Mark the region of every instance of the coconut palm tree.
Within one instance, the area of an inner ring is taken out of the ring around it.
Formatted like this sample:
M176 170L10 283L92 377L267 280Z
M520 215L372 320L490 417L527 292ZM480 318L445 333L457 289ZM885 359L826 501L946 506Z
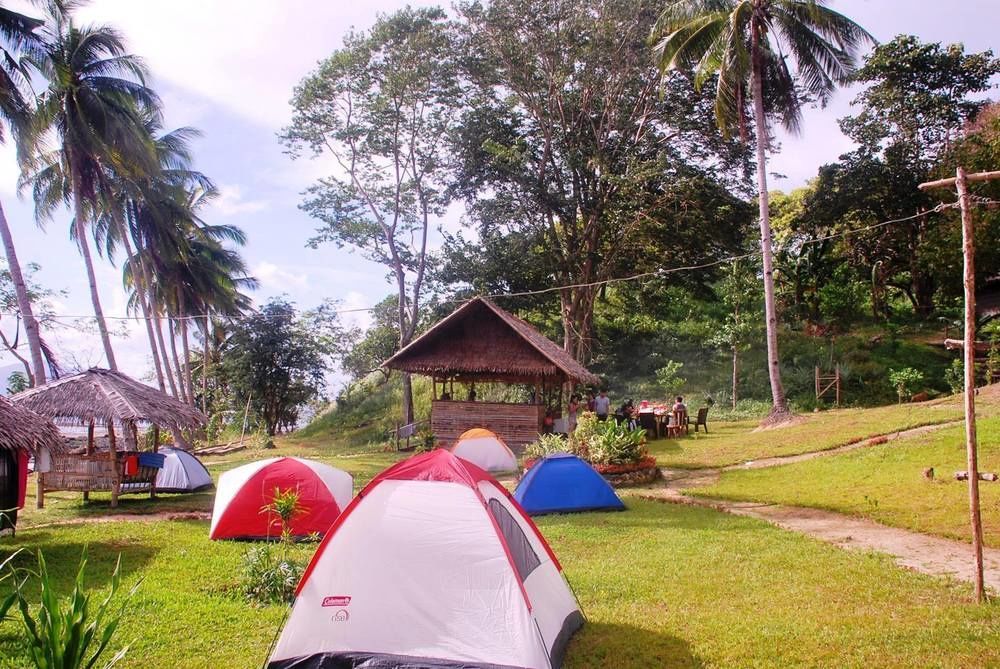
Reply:
M694 71L695 85L700 88L715 76L716 95L715 108L717 124L727 136L736 128L743 140L747 139L747 116L752 115L755 125L758 191L769 375L772 393L772 409L767 421L780 422L790 416L780 374L773 275L773 261L766 173L770 118L778 118L786 129L796 133L800 127L802 98L796 84L816 100L826 103L838 84L844 83L854 70L859 48L875 40L855 22L825 6L825 0L678 0L667 4L654 28L652 37L655 57L663 74L675 69ZM797 66L794 75L788 68L789 56Z
M167 376L177 378L177 397L193 403L194 395L190 373L190 344L188 326L192 318L200 328L205 314L234 317L246 310L249 300L239 291L256 287L256 282L247 276L247 267L238 252L224 246L223 240L243 246L246 237L236 226L208 225L199 217L199 211L217 195L215 189L189 188L181 184L162 188L160 200L142 202L139 211L140 226L145 230L142 248L126 271L135 276L134 264L149 267L149 300L155 320L165 317L168 322L167 335L170 351L161 343ZM180 336L183 358L177 355L175 337ZM161 225L159 221L148 222L152 218L171 221L171 225ZM162 337L162 330L157 322L158 334Z
M43 34L44 40L42 57L32 60L48 81L48 87L40 96L34 122L33 153L26 180L32 184L38 220L45 221L56 207L66 203L72 209L74 217L71 232L79 247L84 260L96 319L109 367L118 369L100 301L88 237L89 225L97 218L106 202L103 198L115 189L108 176L113 173L126 180L159 170L154 144L145 128L145 119L159 116L159 99L146 84L147 71L141 60L127 52L122 38L115 29L105 26L76 26L71 15L76 3L65 0L51 0Z
M111 257L119 244L124 247L126 258L124 278L127 290L132 289L129 305L132 312L140 311L145 324L157 380L161 391L166 391L166 379L174 396L180 396L163 346L159 315L151 303L152 296L147 288L152 282L150 268L136 253L152 241L166 246L162 252L169 253L179 244L178 235L183 226L177 222L186 214L175 205L175 193L187 188L215 190L210 180L202 174L191 169L190 141L201 134L196 129L185 127L161 134L158 118L146 118L145 125L156 152L159 168L155 173L123 178L112 171L106 183L111 184L111 191L103 194L104 207L95 229L95 236Z
M42 25L42 21L28 17L0 6L0 116L20 149L31 117L31 103L33 96L29 83L30 72L21 57L39 53L42 40L36 32ZM0 234L17 300L18 309L23 320L31 361L31 373L28 378L33 385L45 384L46 374L43 352L38 323L34 315L28 289L26 284L8 223L3 208L0 204ZM3 133L4 127L0 124L0 143L6 138Z

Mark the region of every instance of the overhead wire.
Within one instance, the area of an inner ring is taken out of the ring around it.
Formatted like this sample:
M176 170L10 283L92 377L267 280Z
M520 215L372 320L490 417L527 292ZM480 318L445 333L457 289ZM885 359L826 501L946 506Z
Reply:
M461 303L477 297L492 299L499 299L540 295L566 290L589 288L667 276L681 272L700 270L731 263L761 255L761 251L757 250L743 254L734 255L698 264L651 270L622 277L615 277L587 282L554 286L540 289L508 292L489 293L448 300L444 303ZM952 203L940 203L933 208L904 217L884 221L866 226L837 232L803 241L800 246L812 245L833 239L855 235L914 220L959 207L959 202ZM379 307L355 307L329 310L329 313L342 314L371 312ZM94 315L48 315L46 320L95 320ZM992 207L1000 205L999 201L976 195L970 195L974 205ZM106 316L104 320L133 321L156 320L154 316ZM168 318L172 321L194 321L204 319L212 314L199 314L173 317ZM0 312L0 316L13 316L18 312Z

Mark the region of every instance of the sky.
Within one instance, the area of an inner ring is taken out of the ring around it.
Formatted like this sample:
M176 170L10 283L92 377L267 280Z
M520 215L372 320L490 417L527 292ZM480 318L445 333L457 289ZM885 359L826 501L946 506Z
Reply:
M305 245L316 229L315 222L298 209L302 191L325 172L323 161L288 158L276 136L290 118L289 100L295 85L340 44L345 32L370 26L378 14L391 12L408 4L394 0L282 0L95 0L78 12L78 21L113 24L124 34L130 50L144 58L153 75L153 84L165 103L166 127L195 126L204 134L194 145L196 167L214 179L222 194L204 217L210 222L240 225L250 240L243 252L261 288L253 295L258 304L282 294L304 309L330 298L339 299L347 309L372 306L392 291L384 269L332 244L309 250ZM44 286L61 292L54 304L59 315L87 317L93 313L81 257L68 235L70 214L61 211L41 230L35 223L31 205L16 194L18 171L10 149L0 149L0 195L22 263L37 262L41 267L35 278ZM914 34L924 41L962 42L970 52L1000 47L995 31L1000 22L1000 0L953 0L946 7L924 0L831 0L831 6L862 24L881 42L901 33ZM834 161L852 145L840 132L835 120L850 113L855 90L840 90L825 109L806 109L801 137L782 137L780 152L770 158L770 171L787 177L771 181L771 188L787 190L803 185L821 165ZM65 362L74 367L105 366L99 340L70 319L47 335ZM144 329L138 321L116 321L124 332L113 341L119 366L125 372L148 380L151 368ZM120 268L98 258L97 273L105 314L119 317L126 315ZM5 379L13 359L0 354L0 373ZM352 325L367 325L365 313L345 315ZM32 12L19 0L7 0L3 6ZM12 334L10 317L0 319L0 328ZM452 212L446 224L454 226L458 213ZM440 3L416 1L417 6Z

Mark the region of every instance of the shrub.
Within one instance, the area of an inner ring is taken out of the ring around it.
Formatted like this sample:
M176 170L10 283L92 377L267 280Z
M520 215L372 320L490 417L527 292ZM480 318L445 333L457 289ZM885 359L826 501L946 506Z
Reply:
M41 589L39 610L34 615L22 589L24 582L16 583L16 597L28 637L28 649L33 665L38 669L77 669L94 667L109 649L112 638L124 614L125 608L141 582L137 582L121 602L113 603L121 586L121 557L120 554L111 580L110 591L95 608L91 606L91 597L84 589L84 573L87 560L84 549L73 588L64 608L53 586L42 552L38 553L39 570L37 574ZM103 664L105 668L112 666L124 657L128 649L127 645Z
M303 514L306 510L301 504L298 491L290 488L284 491L279 488L275 487L271 502L260 509L259 513L276 516L277 524L280 524L280 538L283 543L291 543L291 522L294 517ZM271 522L268 527L274 526L275 522Z
M279 603L289 603L293 600L296 587L303 571L303 567L288 557L284 546L278 548L270 544L263 544L247 550L242 564L241 588L243 595L249 600L260 605Z
M963 392L964 388L964 363L962 359L955 359L949 368L945 370L944 378L950 389L953 394L958 394Z
M590 462L597 464L617 464L636 463L646 454L645 445L645 430L640 428L631 430L624 424L619 425L616 421L610 420L600 424L596 433L590 440L588 447L588 458Z
M583 412L578 418L576 429L569 437L571 451L578 454L585 453L587 449L587 445L597 432L601 424L598 420L595 412Z
M923 374L917 370L908 367L897 370L890 371L889 378L890 382L896 390L900 403L902 403L903 399L912 395L918 386L923 380Z
M573 452L569 441L560 435L556 434L543 434L534 442L526 447L524 451L524 456L525 460L533 460L541 458L553 453L560 453Z
M245 597L251 601L263 605L274 603L292 602L295 590L304 568L288 556L288 548L292 543L291 522L294 517L304 512L305 508L301 505L298 491L293 489L282 490L276 487L271 502L260 509L260 513L278 517L275 521L281 525L280 544L277 548L267 544L252 548L245 553L241 579L241 589Z

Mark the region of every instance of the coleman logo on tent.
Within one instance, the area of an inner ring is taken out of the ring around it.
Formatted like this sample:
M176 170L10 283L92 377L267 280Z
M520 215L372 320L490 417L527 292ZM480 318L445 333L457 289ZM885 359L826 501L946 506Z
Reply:
M322 602L322 607L344 607L349 605L351 600L351 596L326 596Z

